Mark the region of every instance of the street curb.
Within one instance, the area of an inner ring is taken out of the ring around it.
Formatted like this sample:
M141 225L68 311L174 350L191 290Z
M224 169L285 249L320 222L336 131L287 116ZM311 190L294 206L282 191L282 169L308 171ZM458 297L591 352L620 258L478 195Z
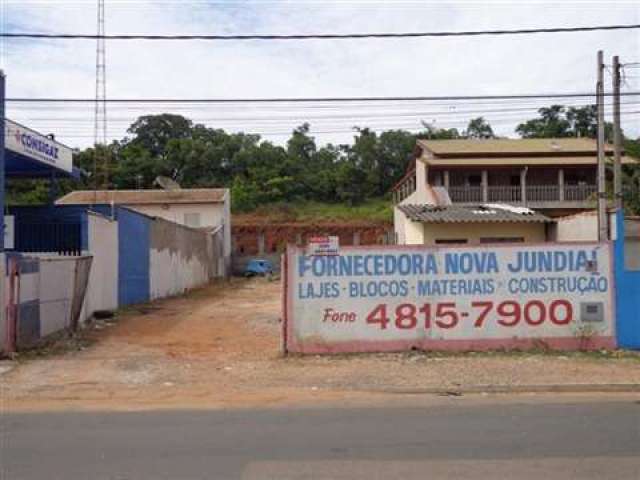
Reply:
M414 395L426 395L457 396L467 394L481 394L485 393L494 394L508 394L547 393L640 393L640 384L635 383L633 384L561 384L539 385L486 385L464 386L445 388L440 387L428 388L402 389L404 388L384 388L362 389L362 391L366 391L374 393L384 393Z

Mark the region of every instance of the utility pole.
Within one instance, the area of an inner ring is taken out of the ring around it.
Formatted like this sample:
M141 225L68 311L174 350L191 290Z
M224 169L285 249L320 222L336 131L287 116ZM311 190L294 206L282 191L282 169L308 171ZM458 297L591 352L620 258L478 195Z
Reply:
M108 184L108 153L106 148L107 136L106 101L106 59L105 30L105 9L104 0L97 0L97 33L96 56L95 112L94 121L94 186L96 190L99 188L99 179L98 170L102 168L104 175L103 183L106 187Z
M5 277L5 272L4 267L5 263L4 254L5 246L4 248L5 228L4 220L5 204L5 137L6 133L5 116L5 73L0 69L0 211L2 215L2 221L0 224L0 276L2 277L0 280L1 291L4 292L4 285L3 280ZM5 311L3 299L0 303L1 311ZM4 316L0 312L0 321L4 320ZM0 343L4 340L0 338Z
M620 119L620 71L619 56L614 56L612 61L613 75L613 112L614 156L614 186L615 206L616 210L621 210L623 206L622 178L621 165L622 138Z
M597 166L598 200L598 240L601 242L608 240L608 231L606 211L605 161L604 148L605 147L604 128L604 74L603 51L599 50L597 56L597 86L596 90L597 104L597 157L598 162Z

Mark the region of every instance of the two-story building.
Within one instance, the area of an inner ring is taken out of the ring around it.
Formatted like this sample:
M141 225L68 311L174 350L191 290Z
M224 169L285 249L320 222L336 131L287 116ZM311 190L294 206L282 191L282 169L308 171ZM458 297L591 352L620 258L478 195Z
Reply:
M584 138L558 138L560 139L418 140L414 154L415 158L407 173L393 190L396 241L401 244L427 243L469 243L479 243L481 238L503 241L537 241L547 235L545 231L554 218L596 208L597 198L597 144L595 140ZM503 215L482 215L477 207L484 204L505 205L524 208L509 208L509 220ZM433 215L415 215L421 205L428 209L435 206L449 211L450 215L441 216L447 220L426 222L419 219L433 218ZM438 238L444 222L455 238ZM535 210L539 225L532 228L530 212ZM613 155L613 147L607 144L604 151L609 161ZM520 222L513 212L526 216L526 221ZM633 159L623 156L622 163L632 163ZM474 226L481 221L483 227Z

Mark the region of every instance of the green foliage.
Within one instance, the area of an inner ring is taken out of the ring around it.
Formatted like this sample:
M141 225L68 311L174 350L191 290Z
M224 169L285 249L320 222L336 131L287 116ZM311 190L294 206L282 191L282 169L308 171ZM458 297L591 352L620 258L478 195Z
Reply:
M294 204L282 202L261 205L251 211L251 218L259 218L266 222L290 222L294 221L301 222L352 222L356 221L377 224L384 223L388 224L393 221L392 205L387 197L369 199L357 206L350 206L344 203L332 203L312 201L301 201Z
M48 182L45 180L25 180L7 182L6 197L7 205L23 205L44 204L48 202L50 195Z
M328 145L319 147L310 132L309 124L303 124L294 130L285 147L278 146L263 140L259 136L242 133L230 133L196 124L178 114L141 116L128 130L129 136L97 152L92 148L85 149L76 156L75 164L85 172L78 188L106 187L120 189L152 188L155 178L161 175L174 179L185 188L204 187L230 187L232 192L232 204L235 211L251 211L260 205L281 202L343 202L351 206L385 195L405 172L415 145L416 135L400 130L387 131L379 134L366 128L355 129L354 145ZM459 137L457 131L437 131L432 129L424 132L423 137Z
M553 138L576 137L597 138L597 107L594 105L589 105L582 107L566 107L562 105L551 105L553 106L538 109L539 117L520 124L516 127L516 132L524 138ZM613 125L609 122L605 122L605 137L608 141L612 141L613 131Z
M490 139L495 138L495 136L491 126L483 117L478 117L470 121L467 128L465 133L467 138L484 139Z
M121 189L153 188L156 176L168 176L186 188L207 187L230 187L232 194L232 206L235 211L251 211L268 204L312 204L316 202L344 205L351 210L387 195L393 186L405 173L411 161L417 139L495 138L494 131L483 117L472 119L462 133L455 128L441 129L423 122L424 130L416 134L401 130L390 130L379 133L365 127L356 127L352 144L318 146L306 123L294 129L285 147L262 140L259 135L232 133L198 124L180 115L166 114L141 116L128 130L129 136L100 149L88 148L75 155L74 163L84 172L80 182L60 181L58 194L63 194L73 189L98 187ZM521 123L516 130L525 138L580 136L593 137L595 133L596 109L592 106L578 108L553 105L539 110L540 117ZM45 181L12 181L8 185L8 203L44 203L50 195ZM638 167L627 167L625 171L625 184L638 186L640 179ZM640 157L640 141L625 140L628 154ZM635 211L640 211L638 195L627 200Z
M581 107L567 107L560 105L552 105L551 107L539 109L540 118L529 120L519 125L515 130L524 138L576 137L597 138L597 107L593 105ZM640 214L640 165L624 165L622 179L625 210L630 214ZM640 159L640 139L635 140L624 138L624 148L628 156ZM613 125L609 122L605 122L605 139L609 142L613 142Z

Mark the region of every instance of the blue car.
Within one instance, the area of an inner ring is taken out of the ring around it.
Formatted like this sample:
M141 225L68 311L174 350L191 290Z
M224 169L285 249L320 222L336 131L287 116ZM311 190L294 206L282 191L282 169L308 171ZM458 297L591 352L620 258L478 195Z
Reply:
M247 277L255 276L257 275L262 276L273 275L273 267L272 263L268 260L262 259L253 259L248 262L243 274Z

